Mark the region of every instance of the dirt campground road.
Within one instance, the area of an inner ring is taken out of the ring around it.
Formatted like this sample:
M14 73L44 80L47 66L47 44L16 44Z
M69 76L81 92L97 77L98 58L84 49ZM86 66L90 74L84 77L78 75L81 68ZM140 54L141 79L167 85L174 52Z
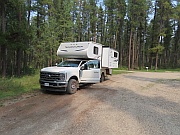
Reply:
M104 82L90 86L92 87L83 88L73 95L62 94L58 93L42 94L38 94L35 96L0 108L0 135L180 135L180 73L161 73L139 72L124 74L114 75Z

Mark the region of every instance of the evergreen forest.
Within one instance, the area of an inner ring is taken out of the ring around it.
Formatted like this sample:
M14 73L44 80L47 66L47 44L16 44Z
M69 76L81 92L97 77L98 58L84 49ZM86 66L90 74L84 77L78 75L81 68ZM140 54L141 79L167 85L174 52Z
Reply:
M61 42L93 41L111 47L119 51L119 67L126 67L130 70L138 69L140 70L146 67L156 70L160 68L180 68L180 2L177 0L0 0L0 69L1 77L16 76L20 76L31 73L35 69L53 65L62 60L55 54Z

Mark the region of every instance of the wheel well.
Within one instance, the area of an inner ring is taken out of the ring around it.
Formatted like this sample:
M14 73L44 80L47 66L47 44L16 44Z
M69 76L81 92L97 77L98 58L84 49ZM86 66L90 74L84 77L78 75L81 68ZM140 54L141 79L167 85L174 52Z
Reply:
M75 79L77 82L78 80L77 76L74 76L70 77L69 81L71 79Z

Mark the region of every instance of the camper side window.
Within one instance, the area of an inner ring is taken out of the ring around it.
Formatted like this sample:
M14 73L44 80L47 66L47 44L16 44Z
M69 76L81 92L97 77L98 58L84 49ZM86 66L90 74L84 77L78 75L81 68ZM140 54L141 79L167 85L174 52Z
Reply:
M118 55L115 51L114 53L114 57L116 57L117 59Z
M95 47L94 45L94 54L98 55L98 47Z

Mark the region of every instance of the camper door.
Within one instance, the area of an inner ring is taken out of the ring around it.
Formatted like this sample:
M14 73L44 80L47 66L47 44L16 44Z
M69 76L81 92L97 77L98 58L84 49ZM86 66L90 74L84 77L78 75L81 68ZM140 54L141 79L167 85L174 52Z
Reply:
M89 61L83 65L83 66L80 71L80 77L81 83L95 83L100 82L100 72L101 74L100 69L100 64L99 60L91 60Z
M112 49L110 49L109 56L109 68L118 68L118 63L119 53L116 51Z

